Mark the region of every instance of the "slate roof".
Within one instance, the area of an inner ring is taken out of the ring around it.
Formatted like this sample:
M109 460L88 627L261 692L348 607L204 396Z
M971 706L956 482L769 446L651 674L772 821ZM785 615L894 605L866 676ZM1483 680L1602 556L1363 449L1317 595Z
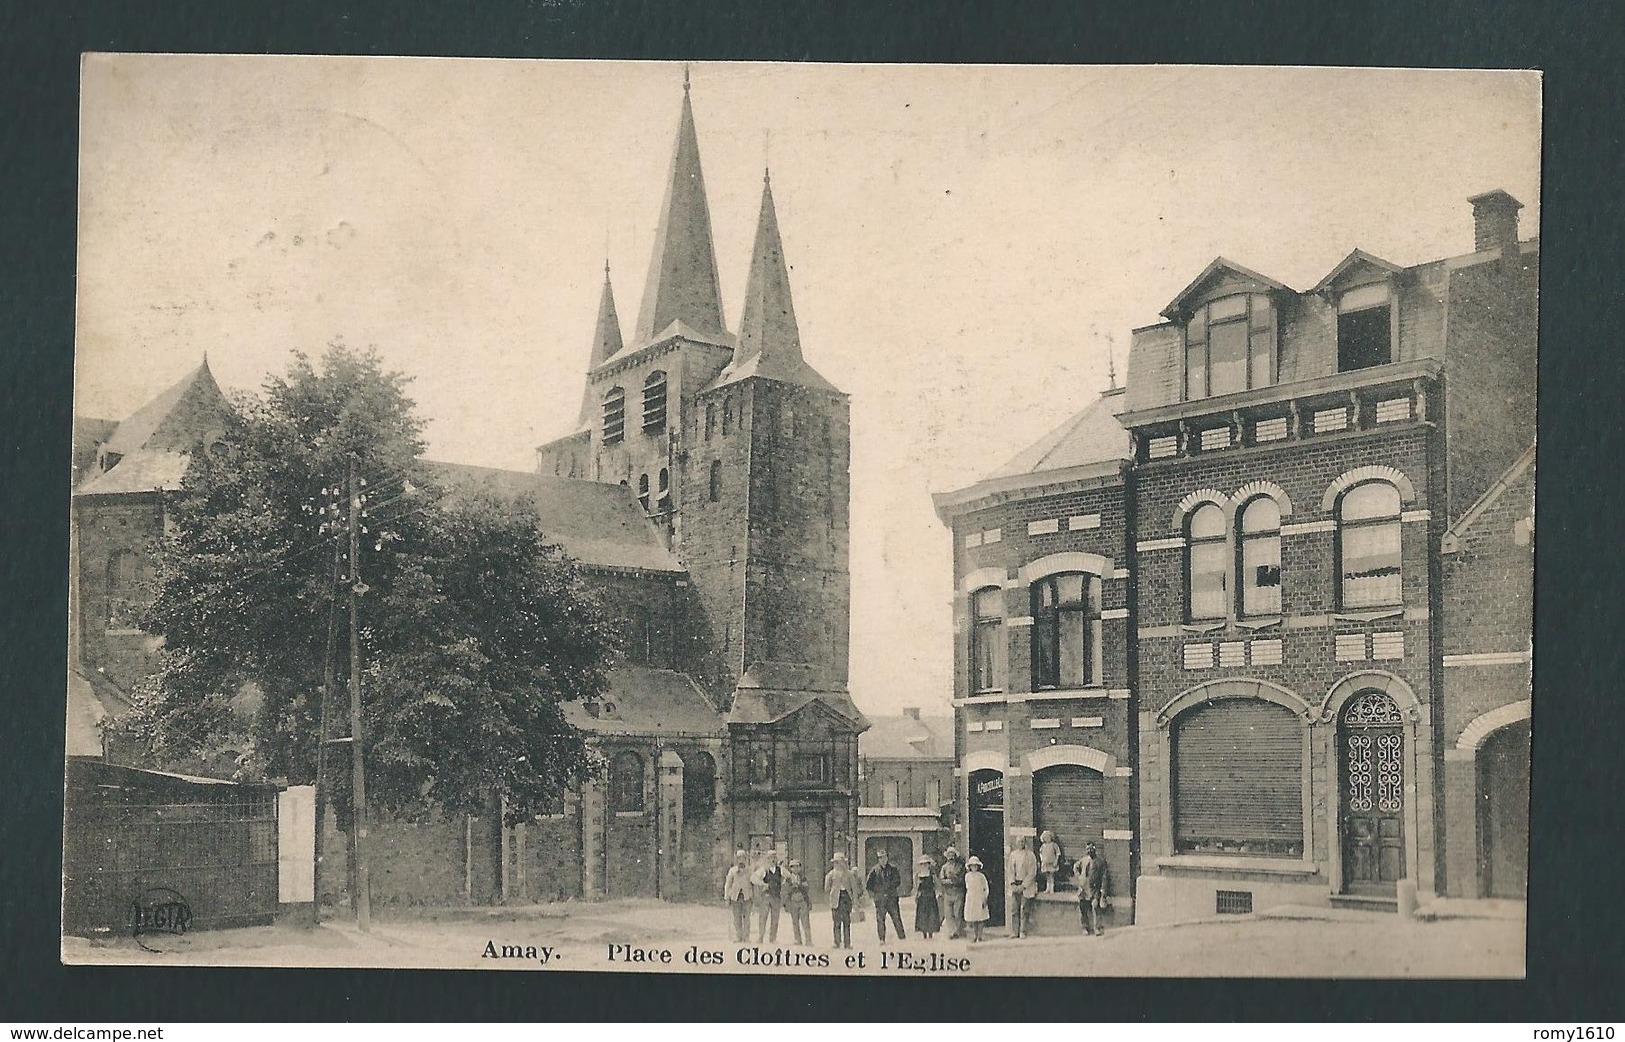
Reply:
M149 446L179 404L191 394L210 395L223 401L224 397L205 360L199 367L168 388L121 422L105 446L108 451L126 455L147 447L178 448L172 444Z
M1034 444L1018 453L989 476L996 478L1058 470L1095 463L1131 459L1131 442L1127 431L1116 419L1123 412L1126 397L1122 388L1105 393Z
M871 717L871 728L860 737L858 755L870 759L952 759L954 755L953 716L898 716Z
M633 339L638 347L652 342L679 318L702 333L725 333L714 244L689 90L685 79L680 119L667 190L657 228L650 266Z
M674 671L627 665L611 671L609 692L598 702L600 706L614 705L612 715L592 716L582 702L566 703L565 719L591 733L622 733L722 735L726 731L723 717L707 699L697 684L685 674Z
M528 496L535 506L544 535L583 565L676 573L684 570L629 488L605 483L469 465L426 461L426 467L452 491L483 489L500 496Z
M190 461L190 454L158 449L138 449L124 456L115 466L104 472L92 474L76 491L76 495L85 496L148 492L179 489Z
M763 724L776 722L817 701L851 722L858 731L866 730L870 724L853 702L845 689L835 686L826 680L822 671L808 664L767 661L752 664L738 682L728 717L728 723Z

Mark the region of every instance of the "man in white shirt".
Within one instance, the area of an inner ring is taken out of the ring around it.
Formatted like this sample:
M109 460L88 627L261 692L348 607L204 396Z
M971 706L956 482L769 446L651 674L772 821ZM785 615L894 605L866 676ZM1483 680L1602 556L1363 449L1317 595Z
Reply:
M1038 890L1038 860L1029 847L1029 840L1022 836L1007 858L1006 879L1009 892L1010 931L1013 938L1021 938L1028 934L1031 902L1036 898Z
M749 943L750 910L753 894L753 889L747 864L747 853L743 850L736 850L734 864L729 868L724 885L724 900L730 907L736 943Z

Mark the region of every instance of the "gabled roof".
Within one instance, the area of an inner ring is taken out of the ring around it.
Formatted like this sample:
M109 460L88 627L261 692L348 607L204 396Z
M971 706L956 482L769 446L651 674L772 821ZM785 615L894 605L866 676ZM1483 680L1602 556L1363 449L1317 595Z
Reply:
M1216 276L1227 272L1255 284L1260 291L1287 291L1288 287L1275 280L1221 257L1216 258L1163 309L1161 315L1173 321L1185 314L1189 300L1196 295Z
M653 346L675 338L681 338L692 342L705 343L732 349L735 342L734 337L725 331L709 332L699 330L679 319L675 320L648 340L637 340L625 346L603 364L612 366L633 357Z
M627 486L476 466L425 461L432 475L445 483L452 492L482 490L508 497L528 496L538 513L543 536L560 546L569 556L584 565L679 574L684 570Z
M1442 538L1443 551L1447 553L1454 552L1462 535L1510 488L1535 464L1536 446L1532 443L1511 465L1486 492L1456 519Z
M190 432L179 428L182 424L165 421L176 419L182 404L207 403L212 397L223 407L225 399L205 359L199 367L165 390L120 423L117 429L104 445L107 450L124 456L146 447L174 449L190 448Z
M712 230L688 85L686 79L670 177L655 238L652 258L633 339L636 345L649 344L678 319L703 333L725 333Z
M565 703L565 716L569 722L591 733L686 734L720 735L726 732L723 718L691 678L680 672L636 666L626 666L611 670L609 689L596 703L606 711L612 705L614 711L593 716L582 702Z
M952 759L954 755L953 716L899 716L871 717L871 728L860 737L859 755L869 759Z
M809 664L767 661L759 661L750 667L738 682L728 718L730 724L760 724L776 722L799 711L817 701L862 732L870 725L843 688L838 688L825 678L823 671Z
M1318 293L1327 291L1344 278L1364 270L1372 271L1385 278L1402 273L1404 268L1359 249L1355 249L1334 267L1310 292Z

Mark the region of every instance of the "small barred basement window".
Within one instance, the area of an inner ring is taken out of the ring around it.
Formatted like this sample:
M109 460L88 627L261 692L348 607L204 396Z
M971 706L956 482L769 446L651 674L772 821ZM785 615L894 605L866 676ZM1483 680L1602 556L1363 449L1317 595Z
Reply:
M1216 914L1224 915L1229 914L1251 914L1253 910L1253 893L1248 891L1217 890L1216 895Z

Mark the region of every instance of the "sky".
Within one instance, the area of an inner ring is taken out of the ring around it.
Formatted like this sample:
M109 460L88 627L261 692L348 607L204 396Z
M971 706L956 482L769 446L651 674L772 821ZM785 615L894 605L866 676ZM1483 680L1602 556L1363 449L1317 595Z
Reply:
M942 66L694 63L689 73L728 325L737 327L765 166L770 168L805 357L852 399L852 696L869 713L948 712L952 685L951 540L932 510L930 494L969 485L1079 410L1125 371L1130 330L1159 321L1159 310L1217 254L1303 290L1356 246L1402 266L1472 251L1471 195L1502 187L1523 202L1522 235L1539 233L1540 80L1531 72L1143 66ZM121 419L206 358L226 389L255 390L298 349L317 354L329 342L376 348L387 364L409 374L433 459L532 470L534 448L574 425L607 258L627 336L639 303L678 124L681 64L353 57L87 55L82 70L76 414Z

